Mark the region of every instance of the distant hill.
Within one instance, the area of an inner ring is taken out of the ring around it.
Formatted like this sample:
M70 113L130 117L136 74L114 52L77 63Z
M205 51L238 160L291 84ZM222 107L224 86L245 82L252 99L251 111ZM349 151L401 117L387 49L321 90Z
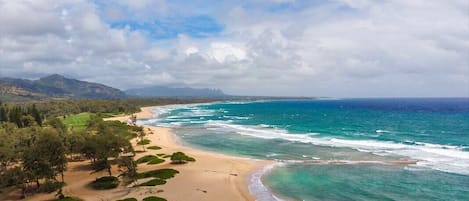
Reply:
M7 101L15 101L38 100L54 98L76 98L99 99L103 99L122 98L126 97L125 93L118 89L101 84L83 81L67 78L61 75L55 74L35 80L31 80L10 78L0 78L0 100Z
M135 89L131 89L124 91L129 95L133 96L148 97L193 97L214 98L220 98L228 96L219 89L197 89L188 87L180 88L175 87L157 86L153 86L149 87Z

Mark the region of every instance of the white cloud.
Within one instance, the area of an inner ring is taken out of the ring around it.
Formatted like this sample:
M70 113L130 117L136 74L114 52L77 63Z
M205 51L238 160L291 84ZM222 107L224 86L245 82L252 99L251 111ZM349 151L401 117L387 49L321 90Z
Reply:
M436 0L416 1L399 0L391 1L351 0L337 0L320 2L280 0L274 3L289 3L305 7L289 7L277 12L267 8L273 1L223 1L203 9L191 10L195 5L179 5L171 1L153 0L102 2L98 5L89 1L81 0L61 1L37 0L0 1L0 76L35 77L51 73L60 73L125 88L156 84L186 84L198 87L223 88L227 93L256 95L365 96L469 96L469 31L467 10L469 2L463 0L443 1ZM221 33L207 38L195 38L182 34L176 38L156 39L147 35L149 30L112 27L109 22L128 19L151 22L162 16L167 17L179 13L209 15L225 26Z
M245 60L247 57L245 50L239 47L235 47L234 45L228 43L220 42L214 42L210 44L210 47L206 54L207 54L208 58L213 59L220 63L231 62L235 62Z

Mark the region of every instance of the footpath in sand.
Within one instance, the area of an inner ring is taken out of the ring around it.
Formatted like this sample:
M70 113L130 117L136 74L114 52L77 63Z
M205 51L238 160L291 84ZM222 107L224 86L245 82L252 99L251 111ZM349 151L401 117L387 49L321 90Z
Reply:
M130 188L122 186L112 190L98 191L87 187L87 184L99 177L107 175L106 171L95 173L89 168L89 161L77 162L70 162L65 173L65 180L67 184L63 192L68 196L72 196L81 198L85 200L96 201L108 200L113 201L125 198L137 198L139 201L146 197L153 196L162 197L170 201L187 201L191 200L204 201L222 200L227 201L255 200L255 197L249 193L248 186L249 175L255 171L271 163L270 161L254 160L228 156L224 155L197 150L181 146L175 143L174 139L174 135L169 128L156 127L152 126L143 126L146 133L146 138L152 142L145 147L155 145L163 148L159 150L151 150L147 149L146 152L139 153L134 157L137 159L145 155L158 154L170 154L174 152L181 151L196 159L196 161L180 165L170 164L168 159L163 163L155 165L139 164L138 169L139 172L165 168L177 169L180 173L173 178L167 180L166 184L159 186ZM152 107L144 107L141 112L136 114L139 119L149 118L153 115L151 112ZM48 200L53 199L54 194L39 194L27 199L29 200ZM130 116L124 116L106 119L109 120L117 120L126 122ZM136 150L142 150L142 146L137 144L136 138L131 141ZM117 168L113 168L113 174L118 175Z

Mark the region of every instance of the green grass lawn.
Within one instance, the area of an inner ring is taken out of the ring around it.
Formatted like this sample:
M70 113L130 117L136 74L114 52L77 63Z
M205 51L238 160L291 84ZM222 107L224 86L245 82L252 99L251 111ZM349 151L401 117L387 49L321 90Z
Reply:
M72 126L74 130L85 130L87 126L88 122L91 117L92 114L90 113L79 113L81 114L71 115L66 117L63 121L63 122L68 128L72 128Z

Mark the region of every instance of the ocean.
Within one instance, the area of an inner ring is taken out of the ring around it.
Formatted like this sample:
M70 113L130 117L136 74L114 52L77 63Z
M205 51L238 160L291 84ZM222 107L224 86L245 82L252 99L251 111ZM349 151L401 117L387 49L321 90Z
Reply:
M469 98L397 98L395 99L347 99L325 100L291 100L240 102L219 102L204 104L167 106L154 111L157 117L140 121L139 123L173 128L182 143L199 149L252 158L274 160L279 162L253 175L249 187L251 192L257 196L258 200L469 200Z

